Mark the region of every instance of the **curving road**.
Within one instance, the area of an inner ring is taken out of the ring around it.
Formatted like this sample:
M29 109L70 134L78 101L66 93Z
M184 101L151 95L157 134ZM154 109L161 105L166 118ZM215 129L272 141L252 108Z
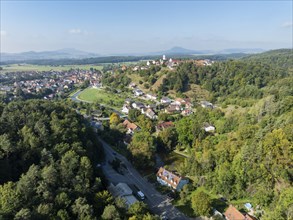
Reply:
M156 214L160 215L164 212L166 217L169 219L180 220L185 220L189 219L173 206L169 197L165 195L161 195L160 193L156 191L152 184L151 184L141 176L127 159L123 156L119 154L110 147L107 143L100 139L100 140L103 145L105 151L106 161L112 161L115 157L119 159L126 167L123 175L118 174L117 172L113 170L111 166L107 162L103 167L104 173L109 181L114 183L123 182L129 184L134 184L145 194L146 198L145 202L147 203L151 211Z

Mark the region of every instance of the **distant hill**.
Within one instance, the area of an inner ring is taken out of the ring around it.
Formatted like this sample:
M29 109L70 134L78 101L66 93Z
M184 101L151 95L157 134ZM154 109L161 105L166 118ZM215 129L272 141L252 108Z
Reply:
M192 50L180 47L174 47L168 50L163 51L155 52L150 53L150 55L163 55L161 54L170 55L184 55L201 54L209 54L213 52L209 50Z
M52 51L43 51L39 52L31 51L19 53L1 53L0 60L0 62L11 61L11 60L18 61L33 60L54 59L80 59L94 57L99 57L99 55L94 53L90 53L70 48L66 48L64 49Z
M258 48L229 48L231 49L226 49L218 51L216 52L219 54L225 54L240 53L253 54L257 53L261 53L265 51L264 49Z
M170 55L206 55L233 54L251 54L264 52L266 50L264 50L260 48L245 48L247 49L241 48L233 48L221 50L193 50L180 47L177 47L177 46L168 50L157 52L150 53L150 55L163 55L161 54Z
M270 64L273 64L279 67L289 67L293 68L293 50L291 49L280 49L276 50L272 50L258 54L249 55L245 57L241 58L244 60L248 60L253 61Z

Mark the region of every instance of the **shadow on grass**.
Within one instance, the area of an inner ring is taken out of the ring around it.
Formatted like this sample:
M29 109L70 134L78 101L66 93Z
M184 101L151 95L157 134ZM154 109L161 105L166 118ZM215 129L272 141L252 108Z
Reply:
M181 204L175 205L178 210L179 210L187 216L192 217L196 217L196 214L195 216L194 211L191 207L189 203L187 204Z
M212 199L212 207L213 207L220 212L223 213L228 206L229 205L225 202L219 199Z

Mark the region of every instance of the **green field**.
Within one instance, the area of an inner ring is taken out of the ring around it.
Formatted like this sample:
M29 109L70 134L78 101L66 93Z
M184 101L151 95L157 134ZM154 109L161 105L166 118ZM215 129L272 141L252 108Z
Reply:
M79 69L88 70L91 68L102 70L103 66L99 65L100 66L94 65L62 65L58 66L46 65L40 65L22 64L13 64L11 65L6 65L0 66L4 69L0 71L2 72L1 73L9 72L22 71L48 71L52 70L57 71L63 71L71 69Z
M125 99L121 96L118 94L108 92L102 89L88 88L79 94L78 99L89 102L100 102L98 103L103 104L116 108L121 109Z

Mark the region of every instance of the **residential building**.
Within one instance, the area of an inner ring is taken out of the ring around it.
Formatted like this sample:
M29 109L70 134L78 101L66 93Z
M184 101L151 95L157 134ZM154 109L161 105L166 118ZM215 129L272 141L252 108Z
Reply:
M148 93L147 95L146 93L146 97L151 100L156 100L157 98L157 96L153 94Z
M124 104L121 111L126 114L128 114L130 109L132 108L128 105L126 104Z
M125 133L132 135L135 133L133 132L140 130L139 126L135 125L137 124L132 123L126 119L123 123L123 124L127 130L127 132Z
M172 100L170 98L166 97L162 97L162 99L160 101L161 103L166 104L170 104Z
M155 113L152 109L148 108L145 113L145 115L151 119L156 119L156 117L157 117Z
M238 210L232 205L230 205L227 210L226 210L224 214L226 219L229 220L257 220L257 218L246 213L242 213Z
M134 89L133 91L136 96L140 96L144 94L142 90L138 89Z
M129 84L129 87L133 89L136 88L136 84L132 82Z
M109 192L111 193L113 197L121 197L125 202L128 207L129 207L133 204L138 201L133 195L133 193L130 187L125 183L118 183L115 187L111 182L111 184L108 188Z
M157 173L157 180L160 184L171 187L173 189L177 191L180 191L184 185L185 185L189 182L188 179L183 178L169 171L162 167L161 166L159 170Z
M208 108L213 109L214 107L212 103L205 101L201 101L200 103L203 108Z
M141 110L143 108L145 108L144 104L139 102L135 102L131 104L133 105L132 106L133 108Z
M216 128L213 126L207 123L206 123L204 127L204 130L207 132L214 132Z
M192 114L193 112L193 111L189 109L185 109L180 113L184 116L188 116Z
M174 127L175 126L173 122L171 121L167 122L164 122L158 123L157 127L156 125L156 130L159 131L165 130L166 129L170 127Z
M170 105L165 109L165 113L172 114L178 113L181 109L180 106L176 105Z

